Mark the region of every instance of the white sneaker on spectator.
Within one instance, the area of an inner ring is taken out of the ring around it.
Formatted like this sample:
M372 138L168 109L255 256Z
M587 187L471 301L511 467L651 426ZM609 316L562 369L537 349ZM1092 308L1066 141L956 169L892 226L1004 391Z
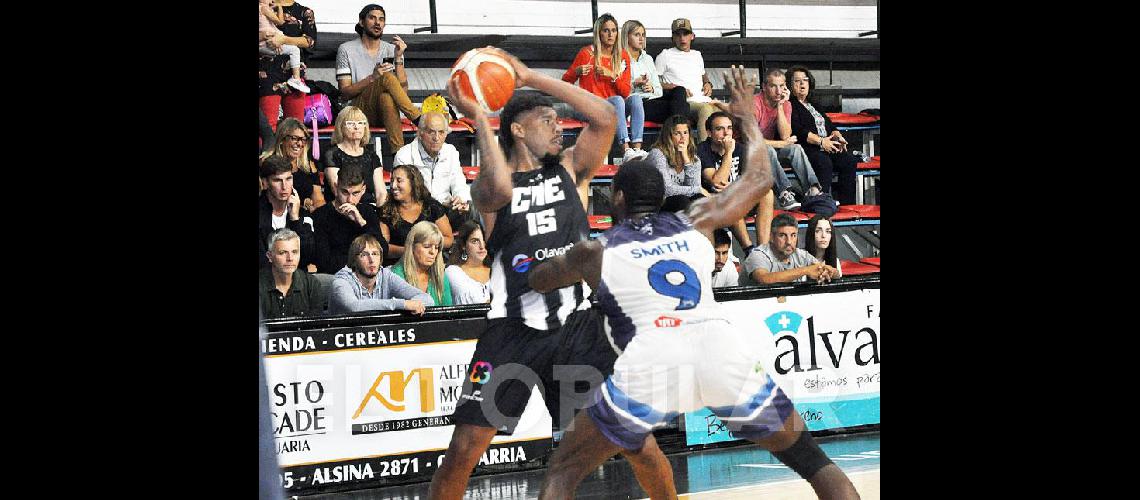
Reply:
M809 189L807 195L810 196L816 196L820 194L821 192L820 188L816 185L812 185Z
M789 191L785 189L777 198L777 202L781 210L791 210L800 207L800 203L796 201L794 195Z
M647 157L648 153L638 149L630 148L623 153L622 160L622 164L630 161Z
M311 90L301 79L297 78L290 78L287 82L288 85L307 94L311 92Z

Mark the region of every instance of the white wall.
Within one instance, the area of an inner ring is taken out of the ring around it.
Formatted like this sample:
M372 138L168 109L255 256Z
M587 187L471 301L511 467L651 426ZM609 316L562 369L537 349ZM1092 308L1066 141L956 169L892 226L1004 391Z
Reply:
M436 0L439 33L456 34L480 34L573 35L574 31L591 27L591 9L589 0ZM876 30L876 8L873 1L766 0L765 4L749 1L746 7L748 37L802 37L855 38L861 32ZM598 14L609 12L621 22L635 18L646 25L649 37L668 37L671 20L680 17L690 18L697 37L720 37L720 33L739 29L738 1L687 2L672 0L660 0L655 2L615 1L599 1ZM352 33L359 11L370 0L298 0L315 11L319 32ZM410 34L414 28L430 26L428 0L376 1L384 7L388 18L387 34Z

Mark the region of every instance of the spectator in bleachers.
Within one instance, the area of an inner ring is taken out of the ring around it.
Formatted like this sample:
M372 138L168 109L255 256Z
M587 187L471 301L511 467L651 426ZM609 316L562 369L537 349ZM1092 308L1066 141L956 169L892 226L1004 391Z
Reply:
M311 255L313 250L313 235L308 211L303 208L298 194L293 185L294 174L288 160L280 156L271 156L261 162L259 175L264 189L259 199L259 268L270 267L264 255L270 250L266 244L271 233L275 230L287 227L299 235L302 255ZM309 218L310 225L305 224L305 218Z
M300 268L301 259L300 238L297 233L286 227L272 232L266 242L269 249L265 255L271 267L261 269L259 273L259 298L261 310L265 319L305 316L316 316L322 314L324 295L320 281Z
M646 30L638 20L630 20L623 23L621 37L626 42L626 49L632 63L630 74L631 80L631 92L626 101L626 108L630 116L631 137L630 142L631 149L640 150L643 142L645 120L662 123L671 115L687 115L689 108L687 101L688 95L684 87L676 86L668 90L664 90L653 59L645 50L646 42Z
M786 83L785 75L777 69L770 69L765 74L761 93L754 95L755 113L762 133L769 146L776 149L779 159L788 162L798 180L801 192L811 196L817 195L823 189L811 162L800 144L800 138L793 134L791 125L792 109L789 92Z
M347 165L339 171L334 201L317 209L313 215L314 227L315 261L318 272L332 274L345 266L347 262L348 249L354 239L363 234L369 234L378 239L386 254L387 243L382 235L378 211L373 205L361 201L365 191L365 179L358 165Z
M276 129L282 111L285 116L302 120L304 116L305 100L306 94L292 88L287 82L292 76L289 54L259 54L259 105L272 128ZM301 48L301 79L305 74L305 65L317 38L317 27L313 10L291 0L275 0L275 14L285 22L277 27L281 34L274 35L271 40L274 45L291 45Z
M259 52L264 55L274 56L282 54L289 56L288 66L292 76L287 80L286 84L306 94L310 92L309 88L303 81L301 75L301 54L299 46L284 42L284 34L276 27L285 24L284 18L278 16L272 0L259 0L259 32L262 38L259 44ZM284 43L276 43L281 39Z
M319 185L318 171L310 156L309 142L311 138L300 120L290 117L281 121L275 133L275 142L270 151L262 154L259 158L263 161L270 156L274 155L286 158L291 164L293 175L293 184L301 199L303 208L311 212L325 203L325 199L321 189L315 187Z
M449 254L445 273L451 285L453 304L481 304L490 302L490 289L489 285L491 268L487 261L488 253L483 231L479 223L473 220L468 220L459 227Z
M341 44L337 50L335 70L340 92L345 99L352 99L351 103L362 110L370 123L382 123L385 128L389 147L388 154L393 156L404 144L400 111L415 124L419 122L420 112L413 104L407 94L408 83L405 71L405 52L408 45L397 35L393 37L393 44L381 40L386 21L386 13L380 5L368 4L359 13L359 22L354 27L359 38Z
M802 138L803 148L816 172L823 181L823 192L832 192L831 180L833 170L838 172L838 185L834 198L841 204L855 204L857 175L856 171L858 160L847 148L847 141L827 116L816 109L810 102L810 96L816 85L814 77L807 68L798 66L787 70L786 79L791 81L793 94L790 126L793 133Z
M665 196L682 195L692 197L696 195L708 196L709 192L701 186L701 161L696 152L696 146L690 133L690 123L683 115L673 115L665 121L658 139L646 160L656 166L663 176L665 183Z
M571 83L577 82L580 87L606 100L614 107L618 125L616 131L617 139L623 151L623 161L644 157L646 152L630 148L629 129L626 125L626 100L631 94L630 58L624 47L625 42L619 35L619 29L615 18L607 13L598 17L593 26L593 44L582 47L570 66L562 76L562 80ZM641 133L638 129L635 134L640 143ZM632 110L639 115L643 114L643 109Z
M715 259L712 285L714 288L725 287L738 286L739 278L739 274L735 264L736 257L732 255L731 246L731 240L728 231L723 228L713 231Z
M381 311L403 309L422 316L426 307L435 305L430 296L414 287L382 266L384 251L377 239L369 234L363 234L353 240L348 253L348 265L335 274L329 297L329 314L337 314L346 312Z
M717 111L705 122L710 136L697 146L697 156L701 159L702 171L702 186L711 193L719 192L740 176L741 148L735 147L739 135L734 117L725 111ZM788 188L789 184L779 163L774 148L767 147L771 172L774 180L773 189L762 198L758 207L753 213L764 211L763 207L771 207L774 201L782 210L790 210L800 205ZM740 219L730 229L746 254L750 251L753 243L747 231L745 219Z
M790 214L782 213L773 218L770 239L768 245L757 245L750 253L743 264L745 271L753 281L759 284L783 283L805 281L809 278L821 284L835 277L837 273L836 269L821 262L805 250L797 248L798 228L796 220Z
M427 221L420 221L413 226L404 243L406 250L403 257L390 270L414 287L429 294L436 306L453 305L452 290L444 269L444 259L442 255L442 235L439 229L434 223Z
M470 215L470 205L471 195L461 166L459 153L454 145L445 142L450 131L448 118L444 114L437 112L424 113L415 141L404 146L396 153L394 163L398 165L412 165L418 169L432 198L440 202L448 212L448 218L452 227L456 227Z
M453 241L452 230L443 206L431 196L424 184L423 178L418 169L410 165L398 165L393 170L391 178L391 193L386 202L380 209L381 232L389 243L388 258L388 265L394 264L399 258L403 257L406 250L403 245L414 224L423 221L435 222L443 237L443 247L450 247Z
M346 165L355 165L359 167L363 175L366 191L361 199L362 203L381 205L386 201L387 189L384 179L382 163L371 141L369 120L360 109L354 106L346 106L336 117L331 147L323 149L320 162L325 174L324 186L327 198L331 198L337 185L339 170Z
M816 214L809 220L805 237L805 250L820 261L836 269L834 278L842 277L841 265L838 258L837 244L833 237L833 225L830 219L820 214Z
M669 90L679 86L686 89L690 115L695 113L697 130L701 142L707 138L705 123L708 117L718 109L712 103L712 84L705 71L703 57L699 51L691 49L691 43L695 37L689 19L679 18L672 22L671 28L674 47L665 49L656 57L656 69L664 89Z

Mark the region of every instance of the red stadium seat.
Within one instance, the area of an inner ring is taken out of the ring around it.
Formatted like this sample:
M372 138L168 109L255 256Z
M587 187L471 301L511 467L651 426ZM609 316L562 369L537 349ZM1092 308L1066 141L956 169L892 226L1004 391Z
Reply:
M871 115L844 113L826 113L827 117L831 119L834 124L838 126L843 125L843 126L866 125L877 123L880 121L879 117Z
M870 161L866 162L861 162L857 164L857 170L880 170L880 156L875 156L870 158Z
M592 215L588 217L591 230L607 230L612 227L612 217L608 215Z
M859 263L847 260L840 260L842 271L844 276L849 276L869 274L880 272L880 268L873 265Z
M384 169L383 172L383 179L385 184L390 185L391 185L391 172L388 170Z
M860 260L861 263L867 264L879 267L880 263L880 257L868 257Z
M846 206L840 206L835 214L830 218L834 221L840 221L853 220L861 218L860 214L857 212L852 210L848 210Z
M616 174L620 167L616 165L605 164L598 168L595 174L595 178L600 177L612 178Z
M880 218L880 205L847 205L840 207L840 210L852 211L858 214L860 218Z
M477 177L481 168L477 166L464 166L460 168L462 168L465 178L469 181L474 181Z

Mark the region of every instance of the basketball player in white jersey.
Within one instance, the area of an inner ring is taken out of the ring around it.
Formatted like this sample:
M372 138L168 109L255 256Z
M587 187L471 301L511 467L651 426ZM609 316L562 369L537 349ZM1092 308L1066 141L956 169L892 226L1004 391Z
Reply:
M569 424L574 410L588 405L592 391L611 373L617 354L602 331L600 314L590 308L590 288L579 281L537 293L527 284L527 274L539 262L562 254L588 238L589 226L581 196L612 145L616 122L610 103L576 86L533 71L515 57L498 49L491 49L512 63L518 87L528 86L558 98L585 115L587 123L574 146L563 150L561 123L550 99L542 95L515 93L500 114L500 137L497 143L489 120L482 108L459 93L452 80L448 93L462 113L474 119L483 163L472 190L472 203L481 212L486 229L488 251L493 257L491 280L492 299L486 329L480 334L452 421L456 424L443 462L432 478L430 498L461 499L471 472L497 433L512 434L536 384L541 387L547 407L555 423ZM645 448L625 453L643 487L655 498L676 497L667 460L651 438ZM668 479L663 482L645 482L649 477ZM561 391L563 382L574 390ZM586 383L580 391L575 382Z
M571 498L580 481L615 453L641 448L650 432L680 414L706 406L724 422L733 435L761 445L808 481L821 499L859 498L848 477L823 454L785 394L764 371L756 336L730 323L714 299L710 280L714 263L713 230L737 222L771 188L773 181L763 138L752 115L752 90L756 82L746 82L742 67L725 76L732 94L731 112L741 118L746 145L744 175L720 193L695 201L683 212L659 212L665 189L660 173L650 164L640 160L624 163L613 181L613 227L598 240L580 243L566 253L537 266L528 279L534 290L547 290L583 279L597 291L599 307L605 313L613 343L622 350L612 374L594 394L595 404L577 415L551 460L540 498Z

